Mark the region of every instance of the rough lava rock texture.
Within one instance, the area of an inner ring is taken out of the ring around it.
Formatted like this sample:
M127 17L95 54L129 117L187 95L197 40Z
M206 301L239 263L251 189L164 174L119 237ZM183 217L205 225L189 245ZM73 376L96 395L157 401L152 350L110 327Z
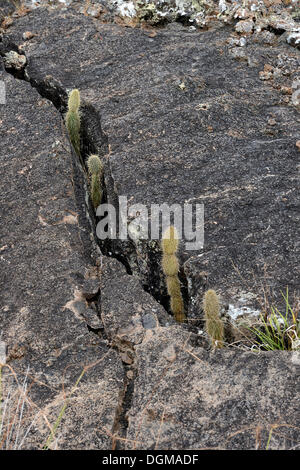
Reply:
M299 78L300 53L270 30L244 38L227 26L199 32L175 23L161 29L129 28L80 13L71 7L59 9L40 8L16 18L0 39L1 80L6 86L7 103L1 106L1 165L2 233L0 250L2 302L0 324L4 384L13 384L12 369L22 381L29 366L30 400L26 416L28 426L39 409L40 413L21 447L38 448L42 447L64 404L68 404L50 446L59 449L265 449L290 449L300 445L295 394L298 386L299 352L256 353L232 347L212 353L207 340L193 325L201 316L203 291L214 286L224 301L236 308L257 309L263 288L276 299L287 284L293 297L299 298L299 243L295 235L299 227L299 107L294 97ZM179 252L184 299L190 323L177 326L170 314L160 266L161 255L159 243L148 241L98 243L95 234L96 219L87 196L88 184L84 161L90 151L99 153L105 165L105 198L118 209L118 196L126 196L130 204L205 203L205 238L202 252L188 252L183 241ZM60 114L65 112L68 90L79 88L83 99L81 160L71 150Z
M284 34L286 41L294 46L299 47L299 36L300 32L298 23L300 15L298 0L87 0L83 1L67 0L25 0L25 6L31 9L46 5L48 8L66 10L70 7L87 16L99 19L104 22L114 22L131 26L139 26L144 27L151 26L160 27L172 22L178 22L193 30L200 28L206 29L221 24L228 24L246 34L270 28L280 35ZM5 2L6 5L12 2Z
M128 440L127 449L192 449L266 449L270 433L274 433L271 448L288 449L299 444L299 431L297 427L297 405L294 399L296 394L295 379L299 370L299 357L294 352L294 363L288 352L259 354L229 350L210 352L202 348L191 348L188 335L176 325L168 329L162 328L154 332L149 329L143 342L136 347L139 370L135 385L131 409L129 413Z
M243 48L232 45L231 36L226 28L193 33L177 24L152 32L102 23L69 10L60 12L39 9L18 21L17 27L12 27L5 37L19 46L27 58L26 75L30 83L60 106L54 95L58 89L69 90L74 87L80 88L82 96L102 117L103 129L109 137L110 150L106 175L109 201L117 201L118 196L126 196L130 204L144 204L150 209L150 204L203 203L205 212L205 243L203 251L192 252L181 249L181 264L186 263L186 272L208 272L209 282L227 301L238 300L241 290L258 293L262 285L279 299L281 289L288 285L292 294L297 296L300 283L299 268L299 245L295 234L299 225L299 178L297 141L299 134L299 113L292 101L292 85L299 81L300 52L283 43L271 47L253 41ZM160 267L160 250L158 244L133 242L134 248L123 247L123 252L132 270L138 272L143 282L158 299L163 283ZM23 42L22 35L25 30L37 34L29 41ZM234 54L234 49L243 50L243 60ZM261 72L270 74L268 80L261 80ZM193 299L198 309L200 299Z
M12 415L9 420L7 408L1 435L2 446L17 407L18 397L17 379L22 384L27 374L28 395L23 418L22 431L17 441L15 427L7 448L22 444L22 448L39 448L44 444L71 391L75 389L64 416L59 432L59 449L107 448L111 441L105 430L113 431L124 386L124 372L119 355L97 336L89 331L83 315L89 306L81 293L85 278L95 277L95 268L85 242L88 227L81 224L80 205L74 194L74 181L78 170L72 170L72 160L66 135L62 131L61 118L51 103L43 98L29 85L1 71L0 79L5 83L7 100L5 105L1 105L1 278L1 314L0 318L1 346L5 348L6 364L2 371L3 399L12 389L9 404ZM35 416L36 422L25 439L25 434ZM76 388L75 385L83 370L86 371ZM56 436L51 446L55 445Z

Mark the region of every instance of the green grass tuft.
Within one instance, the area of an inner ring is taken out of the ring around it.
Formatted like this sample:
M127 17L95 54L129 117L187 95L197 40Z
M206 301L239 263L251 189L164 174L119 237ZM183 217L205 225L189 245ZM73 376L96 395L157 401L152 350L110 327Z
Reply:
M300 323L298 319L298 311L290 306L288 298L288 288L285 295L282 293L285 303L285 314L281 313L276 307L271 307L271 311L270 314L265 316L261 314L260 319L260 324L256 327L249 328L250 331L255 334L257 341L254 342L258 349L270 351L279 350L295 350L300 349Z

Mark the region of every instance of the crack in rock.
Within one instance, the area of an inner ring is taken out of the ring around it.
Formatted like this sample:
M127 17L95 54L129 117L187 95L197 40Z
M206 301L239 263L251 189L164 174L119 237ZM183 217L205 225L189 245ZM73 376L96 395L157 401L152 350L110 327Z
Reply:
M135 332L136 327L126 328L126 317L129 308L125 308L124 323L120 322L122 315L118 315L118 329L112 333L113 320L108 317L107 308L103 315L103 297L99 283L101 276L101 261L96 257L108 254L124 265L127 279L126 283L133 281L132 290L139 289L140 284L132 276L132 266L136 265L135 274L138 274L137 257L134 244L130 241L125 243L127 252L123 255L124 245L118 241L102 243L97 240L95 235L96 217L88 193L87 171L85 163L89 154L98 153L105 161L105 174L104 201L114 202L118 213L118 201L117 196L113 189L113 182L109 170L109 160L105 155L108 151L107 139L101 128L100 117L92 105L88 103L82 103L81 154L82 158L78 159L72 148L72 159L75 173L74 182L74 187L77 200L84 212L86 219L85 224L89 229L92 238L86 240L86 244L95 263L98 273L94 279L90 278L85 281L82 289L74 292L74 298L66 303L63 308L72 311L76 318L85 320L89 331L106 339L111 337L111 346L118 352L123 364L125 374L123 391L120 391L119 400L112 429L112 440L117 450L125 447L121 440L126 437L128 422L127 415L130 409L134 392L134 387L136 372L135 344L141 343L148 328L157 328L159 324L155 314L148 312L140 316L139 312L134 318L130 318L130 323L137 321L139 331ZM59 82L50 76L42 80L36 77L32 79L28 74L26 69L27 61L25 54L18 54L18 46L3 42L0 51L7 72L17 79L25 81L38 91L41 96L49 100L61 114L62 118L66 112L68 93ZM167 326L172 319L165 314L164 309L160 307L160 321ZM143 285L144 289L151 293L152 289ZM119 278L119 269L116 265L116 270ZM42 225L48 225L44 220ZM92 245L88 246L91 241Z

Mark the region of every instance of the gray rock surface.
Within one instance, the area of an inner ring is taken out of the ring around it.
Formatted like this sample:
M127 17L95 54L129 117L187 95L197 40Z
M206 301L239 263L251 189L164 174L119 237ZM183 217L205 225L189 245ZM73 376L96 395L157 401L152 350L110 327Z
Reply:
M299 246L294 236L299 223L299 184L297 139L299 126L299 113L286 92L299 77L299 51L281 43L275 48L250 42L243 50L246 63L236 60L228 43L227 29L212 30L202 33L189 31L179 25L172 25L166 29L154 31L154 36L146 31L105 24L82 16L71 10L60 12L39 9L19 20L17 28L11 28L7 38L21 46L27 58L26 74L31 83L63 110L66 103L60 92L78 86L82 95L102 117L102 127L109 137L110 151L106 173L109 200L115 202L118 196L126 195L130 204L177 203L205 203L205 248L203 253L181 251L181 263L192 263L195 272L207 271L210 283L227 299L234 299L241 288L256 292L263 281L276 298L287 284L296 296L300 284L299 267ZM159 247L135 243L125 255L132 270L137 271L145 285L158 297L164 283L159 269L160 260ZM24 43L21 36L26 29L38 35ZM272 78L266 81L259 79L266 66Z
M201 348L192 348L188 340L188 336L177 326L173 326L168 329L162 328L155 331L148 331L142 344L136 347L138 371L129 418L127 449L189 449L193 450L206 449L266 449L270 438L270 448L283 449L292 448L299 443L299 431L297 427L297 405L294 400L295 392L295 377L299 371L299 356L292 361L289 352L258 354L229 350L209 352Z
M296 402L298 353L255 353L232 348L210 353L207 339L195 327L202 314L202 296L207 286L215 287L232 309L258 309L262 286L276 298L287 284L293 297L299 297L299 245L295 235L299 226L299 153L295 144L299 137L299 112L292 99L292 84L299 79L300 52L275 38L254 35L244 41L227 27L198 32L173 24L164 29L135 29L105 23L71 10L38 9L15 21L5 33L0 44L3 67L0 78L7 88L7 105L1 105L1 198L2 202L1 273L2 310L0 319L1 341L7 349L6 363L22 378L30 365L30 398L42 412L22 447L37 448L44 444L50 431L43 416L53 425L79 377L52 444L52 448L126 449L197 449L201 448L252 449L256 448L289 449L299 445ZM98 243L94 234L97 221L87 197L86 168L72 152L59 113L66 110L67 91L79 87L83 101L81 146L83 161L90 152L99 152L105 166L105 197L117 207L118 196L126 195L131 204L205 202L205 245L201 253L180 248L181 280L190 323L177 326L163 307L169 308L160 266L161 253L158 243L143 241ZM26 416L29 424L34 413L30 407ZM6 368L4 379L9 381L10 369Z
M128 275L124 268L120 271L120 263L114 259L104 258L101 279L101 299L100 303L103 325L107 335L113 339L119 338L120 341L128 341L133 344L138 344L142 341L147 329L154 329L160 325L166 326L174 322L161 305L156 302L151 295L141 289L140 283L136 277Z
M11 445L20 444L33 418L36 417L35 425L24 441L22 448L39 448L45 443L50 432L47 422L53 427L67 398L83 370L87 368L63 416L63 420L53 443L59 436L59 449L79 448L109 448L111 440L104 430L113 431L124 386L124 371L118 354L102 339L89 332L84 317L88 305L81 293L86 278L92 277L92 259L85 247L85 236L89 235L87 226L81 225L80 202L75 196L73 186L77 171L73 165L68 142L62 129L60 116L50 102L44 99L27 83L17 80L2 70L0 78L6 85L7 105L1 105L1 266L1 313L0 318L1 342L5 345L7 367L3 368L2 385L4 398L11 387L17 394L16 383L11 372L22 384L28 367L28 402L25 406L22 434L17 442L14 433L11 438ZM6 412L1 440L10 421ZM14 394L9 401L12 410L16 404Z

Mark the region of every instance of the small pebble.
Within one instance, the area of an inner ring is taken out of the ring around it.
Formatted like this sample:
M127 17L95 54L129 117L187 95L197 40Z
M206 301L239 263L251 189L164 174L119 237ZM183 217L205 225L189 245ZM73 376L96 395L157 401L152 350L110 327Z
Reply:
M281 92L285 95L292 95L293 91L291 87L282 86L281 88Z
M254 26L254 22L251 20L240 20L235 26L235 30L240 33L251 33L253 30Z
M134 375L132 370L127 371L127 375L126 373L128 379L131 380L132 380Z
M25 31L27 32L24 32L22 36L24 40L29 40L34 37L37 36L37 35L29 31Z
M267 81L265 80L270 80L272 77L272 72L260 71L259 74L259 79L262 80Z

